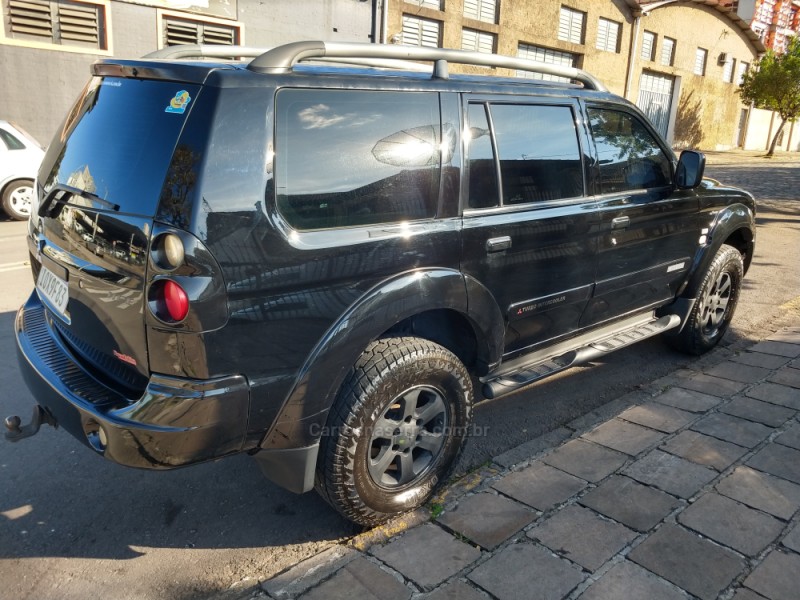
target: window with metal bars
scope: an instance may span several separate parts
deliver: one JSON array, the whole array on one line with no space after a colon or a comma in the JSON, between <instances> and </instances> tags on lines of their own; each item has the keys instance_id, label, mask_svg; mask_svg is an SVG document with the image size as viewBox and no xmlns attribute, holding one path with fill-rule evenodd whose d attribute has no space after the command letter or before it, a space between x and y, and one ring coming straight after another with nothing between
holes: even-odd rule
<instances>
[{"instance_id":1,"label":"window with metal bars","mask_svg":"<svg viewBox=\"0 0 800 600\"><path fill-rule=\"evenodd\" d=\"M234 45L239 45L240 32L238 27L234 26L212 23L199 20L178 18L164 15L163 24L164 46L171 46L185 44Z\"/></svg>"},{"instance_id":2,"label":"window with metal bars","mask_svg":"<svg viewBox=\"0 0 800 600\"><path fill-rule=\"evenodd\" d=\"M444 0L403 0L407 3L414 4L424 7L431 8L437 10L443 10L443 4Z\"/></svg>"},{"instance_id":3,"label":"window with metal bars","mask_svg":"<svg viewBox=\"0 0 800 600\"><path fill-rule=\"evenodd\" d=\"M488 33L465 28L462 31L462 49L464 50L481 52L490 54L494 52L495 46L495 35Z\"/></svg>"},{"instance_id":4,"label":"window with metal bars","mask_svg":"<svg viewBox=\"0 0 800 600\"><path fill-rule=\"evenodd\" d=\"M655 56L656 34L649 31L644 31L642 39L641 58L648 61L653 61Z\"/></svg>"},{"instance_id":5,"label":"window with metal bars","mask_svg":"<svg viewBox=\"0 0 800 600\"><path fill-rule=\"evenodd\" d=\"M737 77L737 85L741 85L743 82L744 76L749 69L749 63L742 61L738 64Z\"/></svg>"},{"instance_id":6,"label":"window with metal bars","mask_svg":"<svg viewBox=\"0 0 800 600\"><path fill-rule=\"evenodd\" d=\"M661 64L667 66L672 66L674 62L676 40L667 36L663 37L660 60Z\"/></svg>"},{"instance_id":7,"label":"window with metal bars","mask_svg":"<svg viewBox=\"0 0 800 600\"><path fill-rule=\"evenodd\" d=\"M560 13L558 35L559 40L567 41L579 44L584 44L584 25L586 13L565 6L561 6Z\"/></svg>"},{"instance_id":8,"label":"window with metal bars","mask_svg":"<svg viewBox=\"0 0 800 600\"><path fill-rule=\"evenodd\" d=\"M464 16L470 18L493 24L497 24L498 8L499 0L464 0L464 5L463 12Z\"/></svg>"},{"instance_id":9,"label":"window with metal bars","mask_svg":"<svg viewBox=\"0 0 800 600\"><path fill-rule=\"evenodd\" d=\"M598 29L596 45L597 49L610 52L619 52L619 43L621 24L617 22L600 17L598 23Z\"/></svg>"},{"instance_id":10,"label":"window with metal bars","mask_svg":"<svg viewBox=\"0 0 800 600\"><path fill-rule=\"evenodd\" d=\"M425 19L409 15L403 15L402 45L430 47L438 48L440 45L441 22L435 20Z\"/></svg>"},{"instance_id":11,"label":"window with metal bars","mask_svg":"<svg viewBox=\"0 0 800 600\"><path fill-rule=\"evenodd\" d=\"M732 58L728 58L724 64L723 69L723 81L726 83L732 83L736 64L736 60Z\"/></svg>"},{"instance_id":12,"label":"window with metal bars","mask_svg":"<svg viewBox=\"0 0 800 600\"><path fill-rule=\"evenodd\" d=\"M108 50L106 5L85 1L43 0L8 0L4 6L4 24L6 37L17 40Z\"/></svg>"}]
</instances>

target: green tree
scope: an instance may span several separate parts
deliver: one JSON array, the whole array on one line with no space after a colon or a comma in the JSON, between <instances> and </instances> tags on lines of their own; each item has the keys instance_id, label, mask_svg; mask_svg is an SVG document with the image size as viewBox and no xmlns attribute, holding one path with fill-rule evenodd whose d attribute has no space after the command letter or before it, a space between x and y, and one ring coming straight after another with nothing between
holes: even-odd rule
<instances>
[{"instance_id":1,"label":"green tree","mask_svg":"<svg viewBox=\"0 0 800 600\"><path fill-rule=\"evenodd\" d=\"M739 91L744 102L753 102L755 107L778 112L781 122L770 144L767 156L772 157L777 142L787 121L800 117L800 38L795 37L790 40L785 54L777 54L770 50L745 74Z\"/></svg>"}]
</instances>

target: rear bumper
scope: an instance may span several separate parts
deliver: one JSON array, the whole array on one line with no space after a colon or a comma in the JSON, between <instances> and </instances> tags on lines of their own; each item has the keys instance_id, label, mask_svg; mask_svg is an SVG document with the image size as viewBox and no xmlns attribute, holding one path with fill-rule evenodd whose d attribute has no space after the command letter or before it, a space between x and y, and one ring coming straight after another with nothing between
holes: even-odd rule
<instances>
[{"instance_id":1,"label":"rear bumper","mask_svg":"<svg viewBox=\"0 0 800 600\"><path fill-rule=\"evenodd\" d=\"M35 292L18 312L15 327L20 368L26 383L37 401L54 417L58 424L83 443L114 462L133 467L156 469L167 469L204 461L241 451L246 435L249 404L249 386L245 376L236 375L206 380L193 380L153 374L141 398L129 399L99 382L74 358L53 328L51 319Z\"/></svg>"}]
</instances>

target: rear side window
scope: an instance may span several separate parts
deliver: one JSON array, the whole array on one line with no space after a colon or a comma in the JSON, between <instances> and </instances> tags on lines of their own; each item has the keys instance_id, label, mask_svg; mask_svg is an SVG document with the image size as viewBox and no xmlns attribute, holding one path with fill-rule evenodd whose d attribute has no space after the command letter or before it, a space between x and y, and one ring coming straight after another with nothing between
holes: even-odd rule
<instances>
[{"instance_id":1,"label":"rear side window","mask_svg":"<svg viewBox=\"0 0 800 600\"><path fill-rule=\"evenodd\" d=\"M666 155L648 129L634 116L624 112L598 108L589 108L588 112L592 134L596 145L599 161L602 193L611 193L666 186L670 184L671 178L670 160Z\"/></svg>"},{"instance_id":2,"label":"rear side window","mask_svg":"<svg viewBox=\"0 0 800 600\"><path fill-rule=\"evenodd\" d=\"M551 105L471 104L469 110L470 127L469 164L470 171L469 202L470 208L484 208L498 205L496 190L496 171L490 134L493 134L502 182L502 205L504 206L570 198L582 196L584 192L582 163L574 115L571 107ZM491 119L491 132L487 125L485 112L488 108Z\"/></svg>"},{"instance_id":3,"label":"rear side window","mask_svg":"<svg viewBox=\"0 0 800 600\"><path fill-rule=\"evenodd\" d=\"M438 95L434 93L401 93L340 90L312 90L286 89L278 92L276 110L275 180L278 209L291 226L302 231L427 219L435 216L438 198L441 156L441 131Z\"/></svg>"}]
</instances>

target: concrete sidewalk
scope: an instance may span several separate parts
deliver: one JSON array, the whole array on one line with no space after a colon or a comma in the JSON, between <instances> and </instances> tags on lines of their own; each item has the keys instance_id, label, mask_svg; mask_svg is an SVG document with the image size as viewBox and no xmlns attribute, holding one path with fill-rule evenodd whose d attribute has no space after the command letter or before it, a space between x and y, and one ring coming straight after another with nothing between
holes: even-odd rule
<instances>
[{"instance_id":1,"label":"concrete sidewalk","mask_svg":"<svg viewBox=\"0 0 800 600\"><path fill-rule=\"evenodd\" d=\"M347 546L336 546L263 583L244 597L323 599L374 598L384 600L416 598L499 599L665 600L693 598L796 600L800 595L800 327L788 328L747 349L722 348L694 363L700 371L681 370L653 383L648 389L629 394L563 428L497 457L492 465L453 484L433 505L434 519L427 509L355 539Z\"/></svg>"}]
</instances>

